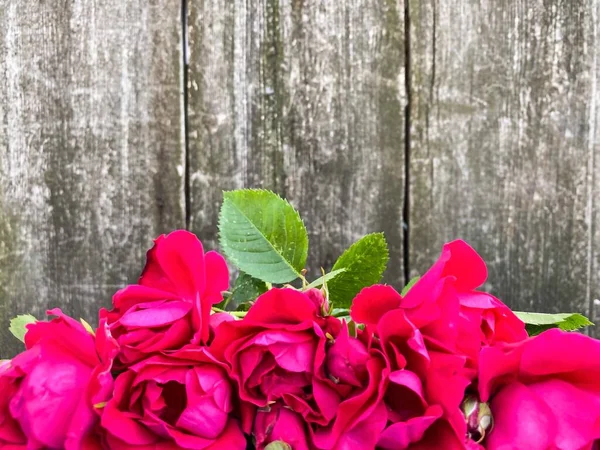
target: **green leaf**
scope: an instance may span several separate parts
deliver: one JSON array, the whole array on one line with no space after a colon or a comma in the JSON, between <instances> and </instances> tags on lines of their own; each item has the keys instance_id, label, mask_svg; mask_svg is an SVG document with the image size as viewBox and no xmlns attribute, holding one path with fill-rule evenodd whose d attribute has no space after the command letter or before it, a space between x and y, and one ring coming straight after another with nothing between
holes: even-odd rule
<instances>
[{"instance_id":1,"label":"green leaf","mask_svg":"<svg viewBox=\"0 0 600 450\"><path fill-rule=\"evenodd\" d=\"M337 307L349 308L353 299L363 288L379 282L385 270L389 257L387 245L383 233L374 233L365 236L356 242L341 255L332 268L332 272L342 269L346 270L337 275L328 284L331 302Z\"/></svg>"},{"instance_id":2,"label":"green leaf","mask_svg":"<svg viewBox=\"0 0 600 450\"><path fill-rule=\"evenodd\" d=\"M346 270L347 269L344 268L336 270L330 272L319 278L310 283L305 289L316 288L321 286L325 283L327 283L338 275L346 271Z\"/></svg>"},{"instance_id":3,"label":"green leaf","mask_svg":"<svg viewBox=\"0 0 600 450\"><path fill-rule=\"evenodd\" d=\"M229 309L237 309L238 306L255 300L262 294L268 290L268 288L265 282L257 279L241 271L234 285L233 292L231 299L233 306L234 307Z\"/></svg>"},{"instance_id":4,"label":"green leaf","mask_svg":"<svg viewBox=\"0 0 600 450\"><path fill-rule=\"evenodd\" d=\"M236 311L247 311L257 298L269 289L269 284L261 280L259 280L245 273L240 271L233 287L233 292L228 293L229 295L225 296L223 301L214 306L215 308L229 312Z\"/></svg>"},{"instance_id":5,"label":"green leaf","mask_svg":"<svg viewBox=\"0 0 600 450\"><path fill-rule=\"evenodd\" d=\"M588 318L578 313L547 314L541 313L519 312L515 312L515 315L526 324L527 331L530 336L534 336L542 332L552 328L559 328L565 331L574 331L589 326L594 325Z\"/></svg>"},{"instance_id":6,"label":"green leaf","mask_svg":"<svg viewBox=\"0 0 600 450\"><path fill-rule=\"evenodd\" d=\"M356 338L357 336L357 325L354 321L350 320L346 322L347 323L349 335Z\"/></svg>"},{"instance_id":7,"label":"green leaf","mask_svg":"<svg viewBox=\"0 0 600 450\"><path fill-rule=\"evenodd\" d=\"M418 275L417 277L413 277L413 278L409 280L408 284L403 288L401 292L401 296L404 297L414 285L415 284L419 281L420 277Z\"/></svg>"},{"instance_id":8,"label":"green leaf","mask_svg":"<svg viewBox=\"0 0 600 450\"><path fill-rule=\"evenodd\" d=\"M265 448L265 450L292 450L292 447L284 441L278 440L279 441L274 441L268 444Z\"/></svg>"},{"instance_id":9,"label":"green leaf","mask_svg":"<svg viewBox=\"0 0 600 450\"><path fill-rule=\"evenodd\" d=\"M331 316L341 318L350 316L350 310L347 308L333 308L330 313Z\"/></svg>"},{"instance_id":10,"label":"green leaf","mask_svg":"<svg viewBox=\"0 0 600 450\"><path fill-rule=\"evenodd\" d=\"M9 331L18 339L22 342L24 342L24 337L27 331L26 325L36 322L36 318L31 315L27 314L25 315L19 315L10 321Z\"/></svg>"},{"instance_id":11,"label":"green leaf","mask_svg":"<svg viewBox=\"0 0 600 450\"><path fill-rule=\"evenodd\" d=\"M84 328L93 336L95 336L95 333L92 327L85 319L81 318L80 317L80 321Z\"/></svg>"},{"instance_id":12,"label":"green leaf","mask_svg":"<svg viewBox=\"0 0 600 450\"><path fill-rule=\"evenodd\" d=\"M255 278L272 283L286 283L300 277L306 262L308 250L308 237L306 229L298 213L288 202L272 192L264 190L244 189L224 193L224 200L220 213L219 221L220 243L229 260L243 271Z\"/></svg>"},{"instance_id":13,"label":"green leaf","mask_svg":"<svg viewBox=\"0 0 600 450\"><path fill-rule=\"evenodd\" d=\"M556 326L554 325L536 325L526 324L525 327L527 334L531 337L536 336L552 328L556 328Z\"/></svg>"},{"instance_id":14,"label":"green leaf","mask_svg":"<svg viewBox=\"0 0 600 450\"><path fill-rule=\"evenodd\" d=\"M253 301L249 301L249 302L238 303L240 304L236 305L235 312L248 312L251 307L252 307L254 303ZM239 316L242 317L244 316Z\"/></svg>"}]
</instances>

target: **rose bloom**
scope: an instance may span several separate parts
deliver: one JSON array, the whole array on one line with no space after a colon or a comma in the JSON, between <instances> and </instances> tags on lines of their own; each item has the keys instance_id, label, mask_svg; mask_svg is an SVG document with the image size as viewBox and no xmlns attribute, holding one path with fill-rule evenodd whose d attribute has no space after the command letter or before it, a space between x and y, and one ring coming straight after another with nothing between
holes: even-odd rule
<instances>
[{"instance_id":1,"label":"rose bloom","mask_svg":"<svg viewBox=\"0 0 600 450\"><path fill-rule=\"evenodd\" d=\"M499 342L516 342L527 338L524 323L514 315L512 311L498 299L487 293L475 290L487 279L487 269L483 260L470 246L463 241L458 240L444 245L442 253L437 261L403 297L389 285L376 285L365 289L357 296L352 306L353 315L360 319L365 315L385 312L395 308L403 308L408 319L419 329L428 345L445 348L452 352L468 357L468 366L477 369L477 360L481 347ZM376 307L378 311L369 311Z\"/></svg>"},{"instance_id":2,"label":"rose bloom","mask_svg":"<svg viewBox=\"0 0 600 450\"><path fill-rule=\"evenodd\" d=\"M210 334L209 318L212 306L222 300L221 292L227 289L229 284L229 276L226 264L222 256L213 251L204 253L202 245L195 235L186 231L180 230L158 237L152 249L148 251L146 265L137 285L128 286L114 294L113 301L114 308L110 311L101 310L100 315L107 318L112 333L118 341L122 349L118 362L121 367L132 364L160 351L180 348L189 343L204 344L209 340Z\"/></svg>"},{"instance_id":3,"label":"rose bloom","mask_svg":"<svg viewBox=\"0 0 600 450\"><path fill-rule=\"evenodd\" d=\"M253 405L251 412L256 411L252 431L259 450L274 441L282 440L296 448L326 449L369 448L412 448L435 449L441 437L447 448L465 449L466 424L459 407L470 379L463 374L466 358L448 353L443 349L428 351L419 332L407 318L403 309L395 308L374 319L366 331L350 332L345 324L338 330L333 325L338 319L321 316L322 310L304 293L291 289L273 289L259 298L243 321L229 322L218 327L211 349L230 365L245 405ZM462 423L462 434L457 434L445 414L446 408L457 413L452 418ZM428 378L435 379L435 384L427 385ZM247 419L253 415L246 410Z\"/></svg>"},{"instance_id":4,"label":"rose bloom","mask_svg":"<svg viewBox=\"0 0 600 450\"><path fill-rule=\"evenodd\" d=\"M481 400L490 404L494 422L493 428L483 443L485 449L498 450L504 449L525 450L589 450L595 447L594 441L600 439L600 342L583 335L553 329L519 343L500 345L483 349L480 356L479 389Z\"/></svg>"},{"instance_id":5,"label":"rose bloom","mask_svg":"<svg viewBox=\"0 0 600 450\"><path fill-rule=\"evenodd\" d=\"M353 320L366 325L366 330L378 338L391 364L390 386L386 395L386 404L391 412L388 425L378 445L385 448L404 448L409 443L418 444L423 448L434 448L435 436L444 436L446 448L463 448L471 443L465 442L466 426L460 407L466 388L476 376L479 353L482 346L491 345L497 342L515 342L527 338L524 325L502 302L487 293L475 291L487 278L487 269L481 257L464 241L455 241L445 245L439 259L403 297L389 285L376 285L363 289L352 303L351 314ZM408 413L407 396L401 392L412 391L412 411Z\"/></svg>"},{"instance_id":6,"label":"rose bloom","mask_svg":"<svg viewBox=\"0 0 600 450\"><path fill-rule=\"evenodd\" d=\"M245 449L246 441L238 421L232 417L235 397L226 369L222 363L217 362L205 347L189 346L180 350L151 357L132 366L116 378L113 398L107 402L102 415L101 423L106 435L106 448L115 449L212 449Z\"/></svg>"},{"instance_id":7,"label":"rose bloom","mask_svg":"<svg viewBox=\"0 0 600 450\"><path fill-rule=\"evenodd\" d=\"M476 362L481 345L492 345L498 342L516 342L527 338L524 323L504 304L492 295L476 290L487 280L487 268L483 260L472 247L462 240L457 240L444 245L442 253L434 265L425 273L400 302L401 307L406 310L408 317L428 338L451 348L468 357L472 367L476 367Z\"/></svg>"},{"instance_id":8,"label":"rose bloom","mask_svg":"<svg viewBox=\"0 0 600 450\"><path fill-rule=\"evenodd\" d=\"M295 449L307 448L329 450L340 450L350 448L374 448L387 421L387 414L383 399L388 373L384 356L378 351L370 352L367 345L351 335L344 322L343 328L335 338L327 341L325 363L314 370L311 386L305 391L305 395L290 394L282 395L282 400L275 404L258 410L253 431L259 450L263 449L269 443L278 440L283 440Z\"/></svg>"},{"instance_id":9,"label":"rose bloom","mask_svg":"<svg viewBox=\"0 0 600 450\"><path fill-rule=\"evenodd\" d=\"M352 444L361 448L373 448L386 421L386 414L381 395L385 382L385 361L380 354L370 354L365 344L350 336L347 328L338 319L326 315L327 305L319 290L302 292L289 288L271 290L260 296L242 321L224 323L216 331L216 336L210 348L218 358L229 363L232 378L238 383L244 418L244 429L254 434L259 450L280 437L295 448L342 449Z\"/></svg>"},{"instance_id":10,"label":"rose bloom","mask_svg":"<svg viewBox=\"0 0 600 450\"><path fill-rule=\"evenodd\" d=\"M98 412L94 405L105 400L112 390L111 364L117 350L116 343L111 339L106 326L102 322L96 333L97 339L78 322L66 316L57 308L47 313L58 317L49 322L38 322L28 325L28 331L25 336L26 351L0 367L0 448L11 449L33 449L42 448L76 450L101 448L94 430L99 419Z\"/></svg>"},{"instance_id":11,"label":"rose bloom","mask_svg":"<svg viewBox=\"0 0 600 450\"><path fill-rule=\"evenodd\" d=\"M320 302L313 294L309 295L291 288L274 288L259 297L242 321L226 321L216 329L215 338L210 348L218 359L226 362L231 369L231 376L239 386L240 399L255 407L264 407L286 396L303 396L306 389L310 388L315 370L324 364L326 344L328 340L327 333L336 334L342 325L337 318L323 316L325 304ZM252 413L245 414L244 427L249 431L252 420Z\"/></svg>"},{"instance_id":12,"label":"rose bloom","mask_svg":"<svg viewBox=\"0 0 600 450\"><path fill-rule=\"evenodd\" d=\"M387 423L377 443L377 448L386 449L408 448L413 449L437 449L442 441L444 449L464 449L466 444L466 424L460 409L465 390L474 375L466 366L467 358L449 351L444 347L433 343L428 347L422 334L408 318L405 310L394 306L390 308L384 297L372 296L372 292L365 291L354 300L351 312L352 320L366 325L365 333L373 336L374 345L379 346L389 365L389 381L384 392L384 400L387 411ZM363 301L369 301L370 308L365 308Z\"/></svg>"}]
</instances>

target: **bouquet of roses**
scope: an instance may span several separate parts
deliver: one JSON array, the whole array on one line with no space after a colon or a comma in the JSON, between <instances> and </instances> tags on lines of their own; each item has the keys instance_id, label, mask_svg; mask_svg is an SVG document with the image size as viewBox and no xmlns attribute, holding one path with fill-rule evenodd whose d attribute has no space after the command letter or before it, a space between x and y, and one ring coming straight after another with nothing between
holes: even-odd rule
<instances>
[{"instance_id":1,"label":"bouquet of roses","mask_svg":"<svg viewBox=\"0 0 600 450\"><path fill-rule=\"evenodd\" d=\"M197 237L183 230L156 239L138 282L115 293L111 310L100 310L98 328L66 316L58 309L50 310L51 321L38 321L29 315L14 318L10 329L25 342L26 351L0 365L0 449L322 449L500 449L579 450L600 448L600 341L571 331L591 323L578 313L553 315L513 312L494 296L476 289L486 281L486 266L477 253L462 240L446 244L437 262L421 277L412 281L400 292L380 281L389 256L383 234L373 234L362 238L341 255L330 272L311 282L305 278L308 241L306 230L296 211L285 201L267 190L239 190L225 193L219 225L222 250L239 272L232 289L226 260L216 251L205 252Z\"/></svg>"}]
</instances>

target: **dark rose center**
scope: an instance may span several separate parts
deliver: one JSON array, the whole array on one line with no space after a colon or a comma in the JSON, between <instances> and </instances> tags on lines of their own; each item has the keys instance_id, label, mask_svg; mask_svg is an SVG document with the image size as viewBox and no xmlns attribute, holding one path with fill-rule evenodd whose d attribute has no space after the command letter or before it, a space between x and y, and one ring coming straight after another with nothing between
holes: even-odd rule
<instances>
[{"instance_id":1,"label":"dark rose center","mask_svg":"<svg viewBox=\"0 0 600 450\"><path fill-rule=\"evenodd\" d=\"M184 410L186 406L186 393L185 386L175 381L170 381L162 385L162 394L164 401L165 399L166 406L163 410L160 416L162 420L175 427L177 421Z\"/></svg>"}]
</instances>

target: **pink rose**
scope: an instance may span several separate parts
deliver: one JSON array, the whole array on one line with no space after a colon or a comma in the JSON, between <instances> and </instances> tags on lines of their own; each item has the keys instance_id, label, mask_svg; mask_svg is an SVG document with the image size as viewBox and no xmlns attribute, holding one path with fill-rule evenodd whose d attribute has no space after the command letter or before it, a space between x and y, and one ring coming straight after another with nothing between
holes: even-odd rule
<instances>
[{"instance_id":1,"label":"pink rose","mask_svg":"<svg viewBox=\"0 0 600 450\"><path fill-rule=\"evenodd\" d=\"M402 300L401 305L407 312L407 316L425 335L446 345L449 343L461 353L469 357L472 363L471 367L476 367L477 356L482 345L492 345L498 342L515 342L528 338L523 322L515 316L511 310L498 299L487 293L475 290L487 280L487 269L485 263L472 247L462 240L457 240L444 245L442 253L436 263L423 275Z\"/></svg>"},{"instance_id":2,"label":"pink rose","mask_svg":"<svg viewBox=\"0 0 600 450\"><path fill-rule=\"evenodd\" d=\"M17 393L21 378L12 368L11 361L3 361L0 366L0 448L13 449L15 450L20 449L26 450L27 446L27 438L23 432L19 423L10 413L10 403Z\"/></svg>"},{"instance_id":3,"label":"pink rose","mask_svg":"<svg viewBox=\"0 0 600 450\"><path fill-rule=\"evenodd\" d=\"M201 242L190 232L179 230L156 239L154 247L148 251L146 265L137 285L130 285L116 293L113 298L113 307L112 311L101 310L101 317L106 317L113 334L123 350L118 359L121 366L132 364L160 351L180 348L189 343L206 344L210 336L210 313L212 306L222 300L221 292L227 289L229 282L228 269L222 256L212 251L205 254Z\"/></svg>"},{"instance_id":4,"label":"pink rose","mask_svg":"<svg viewBox=\"0 0 600 450\"><path fill-rule=\"evenodd\" d=\"M205 347L189 347L167 354L153 356L132 366L116 378L113 398L108 401L102 414L101 423L106 432L106 447L114 450L139 448L144 449L245 449L246 441L238 422L233 416L235 398L226 369L222 363L217 362Z\"/></svg>"},{"instance_id":5,"label":"pink rose","mask_svg":"<svg viewBox=\"0 0 600 450\"><path fill-rule=\"evenodd\" d=\"M343 329L327 342L325 360L323 364L316 366L310 382L301 393L290 392L281 394L281 400L257 410L253 431L260 450L273 441L281 440L292 446L293 449L307 449L340 450L348 448L374 448L387 421L387 414L383 399L388 373L385 360L378 351L370 352L366 345L356 338L349 335L348 329L344 324Z\"/></svg>"},{"instance_id":6,"label":"pink rose","mask_svg":"<svg viewBox=\"0 0 600 450\"><path fill-rule=\"evenodd\" d=\"M258 298L242 321L226 322L216 330L216 336L210 348L218 358L227 362L238 385L243 408L245 429L249 432L252 428L253 413L258 411L254 425L254 433L258 441L266 444L280 438L265 425L281 420L306 426L294 426L294 442L307 442L310 449L342 449L351 442L362 448L373 447L387 419L382 394L385 383L385 361L379 352L373 356L364 344L349 336L348 331L336 318L324 316L325 304L322 295L317 291L302 292L287 288L272 289ZM277 411L265 415L273 405L279 405Z\"/></svg>"},{"instance_id":7,"label":"pink rose","mask_svg":"<svg viewBox=\"0 0 600 450\"><path fill-rule=\"evenodd\" d=\"M389 372L389 363L385 357L367 336L359 331L359 337L351 336L345 322L342 329L327 347L325 366L314 375L313 382L314 406L301 399L295 409L301 412L309 424L312 443L316 449L325 450L332 449L339 450L356 447L361 448L374 448L388 420L388 415L384 401Z\"/></svg>"},{"instance_id":8,"label":"pink rose","mask_svg":"<svg viewBox=\"0 0 600 450\"><path fill-rule=\"evenodd\" d=\"M340 328L340 322L334 318L321 316L321 309L310 297L299 291L289 288L274 288L259 297L243 320L223 322L217 329L215 338L210 347L216 357L228 363L232 370L232 377L239 385L241 399L258 407L263 407L288 395L301 395L311 384L316 368L322 365L325 358L326 334Z\"/></svg>"},{"instance_id":9,"label":"pink rose","mask_svg":"<svg viewBox=\"0 0 600 450\"><path fill-rule=\"evenodd\" d=\"M465 389L473 376L466 367L466 357L448 351L447 349L434 343L428 348L421 333L408 319L404 310L396 307L386 310L390 305L383 299L380 303L375 295L369 309L358 308L359 317L354 316L355 309L353 304L352 315L354 320L367 324L366 333L372 334L374 343L379 345L389 364L389 382L384 391L384 400L388 414L386 426L379 439L377 447L383 449L410 448L435 449L440 435L444 436L445 448L463 449L465 444L466 425L459 408L463 398Z\"/></svg>"},{"instance_id":10,"label":"pink rose","mask_svg":"<svg viewBox=\"0 0 600 450\"><path fill-rule=\"evenodd\" d=\"M26 351L0 367L0 388L2 395L0 402L0 448L35 448L96 449L99 445L93 429L98 421L98 412L94 406L98 402L102 402L112 389L111 365L117 350L116 343L110 337L106 326L102 323L97 332L101 337L97 340L78 322L66 316L57 308L47 313L58 317L49 322L39 322L29 325L25 337Z\"/></svg>"},{"instance_id":11,"label":"pink rose","mask_svg":"<svg viewBox=\"0 0 600 450\"><path fill-rule=\"evenodd\" d=\"M487 271L483 261L476 252L463 241L455 241L445 245L442 254L438 260L403 297L390 286L376 285L363 289L353 301L351 312L352 320L366 325L366 330L380 338L387 356L391 359L390 389L399 389L396 377L403 376L407 369L415 374L415 383L411 388L421 404L415 420L392 420L382 435L380 446L394 448L409 439L424 446L433 439L434 433L426 430L440 419L447 424L435 426L452 429L457 448L472 444L464 441L466 425L459 407L464 395L465 389L476 376L479 353L482 347L500 342L516 342L527 338L524 325L502 302L490 295L474 290L486 280ZM407 360L393 356L407 347L418 355ZM387 394L388 399L401 397Z\"/></svg>"},{"instance_id":12,"label":"pink rose","mask_svg":"<svg viewBox=\"0 0 600 450\"><path fill-rule=\"evenodd\" d=\"M487 271L484 261L470 246L463 241L458 240L444 245L442 253L438 260L403 297L390 286L377 285L364 289L353 302L352 309L353 319L373 327L373 321L389 310L400 307L405 311L407 317L420 331L428 344L446 347L449 351L468 356L468 366L476 370L479 351L483 345L492 345L498 342L515 342L528 338L524 325L507 306L490 294L475 290L487 279Z\"/></svg>"},{"instance_id":13,"label":"pink rose","mask_svg":"<svg viewBox=\"0 0 600 450\"><path fill-rule=\"evenodd\" d=\"M583 335L553 329L519 343L500 345L483 349L480 357L479 388L481 400L490 403L494 421L494 427L483 443L486 449L545 450L591 450L595 440L600 439L600 342Z\"/></svg>"}]
</instances>

